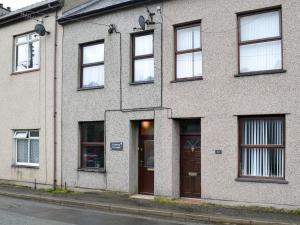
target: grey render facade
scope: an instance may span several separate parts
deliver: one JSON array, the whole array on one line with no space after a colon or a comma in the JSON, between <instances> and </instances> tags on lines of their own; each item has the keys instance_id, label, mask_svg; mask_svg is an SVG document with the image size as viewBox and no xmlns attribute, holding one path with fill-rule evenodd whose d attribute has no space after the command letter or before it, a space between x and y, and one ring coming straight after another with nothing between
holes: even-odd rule
<instances>
[{"instance_id":1,"label":"grey render facade","mask_svg":"<svg viewBox=\"0 0 300 225\"><path fill-rule=\"evenodd\" d=\"M299 44L300 34L298 30L300 3L296 0L163 0L90 0L65 0L63 9L60 1L47 0L16 12L8 12L0 18L0 44L0 52L6 52L0 58L1 71L0 96L0 113L2 120L0 130L0 157L5 160L0 166L0 181L33 185L66 185L69 189L84 190L105 190L118 191L134 194L148 194L173 198L190 197L226 203L259 204L300 207L300 155L298 151L300 128L299 123L300 113ZM31 45L39 41L39 60L25 60L26 64L15 61L16 55L16 46ZM49 33L39 38L30 35L37 21L33 19L25 19L24 13L34 13L35 19L41 20ZM148 21L144 31L140 29L138 20L141 15ZM152 21L149 17L149 11L155 13ZM32 61L39 64L32 69ZM17 65L21 67L21 71L16 71ZM24 35L27 41L22 42Z\"/></svg>"},{"instance_id":2,"label":"grey render facade","mask_svg":"<svg viewBox=\"0 0 300 225\"><path fill-rule=\"evenodd\" d=\"M141 186L153 185L153 195L177 198L197 189L195 196L210 200L279 205L300 206L299 132L300 105L299 100L299 42L300 34L298 30L300 3L295 0L232 0L228 1L214 0L172 0L168 1L118 1L110 6L111 1L92 1L68 11L58 21L64 28L63 53L62 136L62 182L73 188L100 189L132 193L151 192L150 188L140 192ZM135 40L136 35L146 34L133 28L139 28L138 18L142 14L147 20L148 14L145 5L156 15L152 18L155 23L145 27L153 34L153 49L147 48L142 58L146 58L153 63L154 76L141 82L135 82L133 74L139 70L135 68L138 59ZM104 45L104 55L97 65L103 68L101 84L96 88L84 88L82 74L86 67L85 60L86 45ZM193 39L193 50L178 45L178 29L192 27L197 30L197 26L201 26L201 45ZM193 75L187 79L176 79L180 54L192 52L194 59ZM269 54L278 58L261 64L260 54L267 54L264 50L256 52L258 60L247 62L247 48L256 47L272 42L274 49ZM95 143L102 152L100 165L85 135L99 125L102 128L100 143ZM151 155L150 168L144 175L149 182L141 185L141 165L145 165L145 160L138 155L147 148ZM149 127L149 122L154 126L149 139L145 139L141 130L144 125ZM194 143L186 147L185 137L194 135L189 141L200 140L202 144ZM109 24L116 24L116 32L108 33ZM266 35L259 25L271 28ZM199 51L202 56L202 72L199 68ZM188 152L197 152L195 160L191 159ZM272 22L263 20L266 14L273 18ZM248 23L255 23L254 27L247 29ZM200 34L194 30L193 38ZM186 171L189 167L183 163L195 166ZM183 172L188 176L197 178L185 178ZM190 134L185 135L185 130L190 130ZM86 129L89 121L92 127ZM191 161L182 162L185 157Z\"/></svg>"}]
</instances>

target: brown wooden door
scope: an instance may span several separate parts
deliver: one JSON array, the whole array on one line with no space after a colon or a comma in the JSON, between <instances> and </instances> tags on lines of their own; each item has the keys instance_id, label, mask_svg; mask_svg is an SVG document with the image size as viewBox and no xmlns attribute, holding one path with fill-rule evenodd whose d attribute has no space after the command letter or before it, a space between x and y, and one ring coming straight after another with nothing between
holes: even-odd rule
<instances>
[{"instance_id":1,"label":"brown wooden door","mask_svg":"<svg viewBox=\"0 0 300 225\"><path fill-rule=\"evenodd\" d=\"M139 147L139 193L153 195L154 193L154 122L152 121L142 121L140 124Z\"/></svg>"},{"instance_id":2,"label":"brown wooden door","mask_svg":"<svg viewBox=\"0 0 300 225\"><path fill-rule=\"evenodd\" d=\"M201 196L201 135L181 135L180 145L181 145L180 156L180 160L181 186L181 196L183 197L200 198Z\"/></svg>"}]
</instances>

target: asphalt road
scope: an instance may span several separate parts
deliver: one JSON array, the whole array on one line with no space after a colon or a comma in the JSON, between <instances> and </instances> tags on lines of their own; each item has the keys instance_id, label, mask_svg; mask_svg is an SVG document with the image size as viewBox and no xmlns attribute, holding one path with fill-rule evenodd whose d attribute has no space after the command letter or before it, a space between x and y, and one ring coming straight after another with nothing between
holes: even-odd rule
<instances>
[{"instance_id":1,"label":"asphalt road","mask_svg":"<svg viewBox=\"0 0 300 225\"><path fill-rule=\"evenodd\" d=\"M0 197L0 225L197 225L201 223L191 223L151 218L136 216L121 214L102 212L92 210L69 207L60 206L16 199L4 197Z\"/></svg>"}]
</instances>

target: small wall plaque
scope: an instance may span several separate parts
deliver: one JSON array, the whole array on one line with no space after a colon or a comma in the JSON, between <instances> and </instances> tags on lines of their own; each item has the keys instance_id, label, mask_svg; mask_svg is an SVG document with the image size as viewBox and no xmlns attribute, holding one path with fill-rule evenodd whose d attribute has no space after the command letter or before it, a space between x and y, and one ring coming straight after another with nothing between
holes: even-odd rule
<instances>
[{"instance_id":1,"label":"small wall plaque","mask_svg":"<svg viewBox=\"0 0 300 225\"><path fill-rule=\"evenodd\" d=\"M110 147L112 151L123 151L123 142L111 142L110 145Z\"/></svg>"},{"instance_id":2,"label":"small wall plaque","mask_svg":"<svg viewBox=\"0 0 300 225\"><path fill-rule=\"evenodd\" d=\"M222 154L222 150L215 150L215 154L219 155Z\"/></svg>"}]
</instances>

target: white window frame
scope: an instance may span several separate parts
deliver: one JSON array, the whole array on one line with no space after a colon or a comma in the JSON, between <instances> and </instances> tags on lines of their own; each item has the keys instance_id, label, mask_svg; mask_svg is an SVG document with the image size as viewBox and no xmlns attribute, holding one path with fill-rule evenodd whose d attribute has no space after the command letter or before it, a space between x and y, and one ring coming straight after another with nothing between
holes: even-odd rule
<instances>
[{"instance_id":1,"label":"white window frame","mask_svg":"<svg viewBox=\"0 0 300 225\"><path fill-rule=\"evenodd\" d=\"M31 132L37 132L40 134L39 130L15 130L14 132L14 136L13 138L15 142L15 164L18 166L27 166L38 167L39 165L39 163L30 163L30 154L31 150L30 148L31 140L40 140L40 137L32 137L30 136ZM28 161L27 163L23 162L18 162L18 140L27 140L28 142ZM23 135L19 135L22 133L23 133ZM39 150L40 152L40 148L39 146Z\"/></svg>"},{"instance_id":2,"label":"white window frame","mask_svg":"<svg viewBox=\"0 0 300 225\"><path fill-rule=\"evenodd\" d=\"M18 35L14 36L14 57L13 68L14 66L13 72L17 73L20 72L35 70L41 69L40 68L40 51L41 53L40 46L40 38L34 39L36 40L29 40L30 35L36 35L39 37L39 35L34 32L30 32L32 33L21 34L23 35ZM29 52L27 52L27 69L18 70L17 67L17 48L19 45L23 45L27 44L29 46L30 43L34 43L35 42L39 42L39 47L38 66L33 68L28 68L29 56ZM22 38L20 37L27 37L27 40L23 42L18 43L17 40L18 38Z\"/></svg>"}]
</instances>

